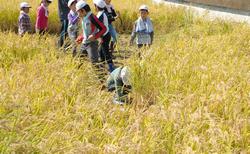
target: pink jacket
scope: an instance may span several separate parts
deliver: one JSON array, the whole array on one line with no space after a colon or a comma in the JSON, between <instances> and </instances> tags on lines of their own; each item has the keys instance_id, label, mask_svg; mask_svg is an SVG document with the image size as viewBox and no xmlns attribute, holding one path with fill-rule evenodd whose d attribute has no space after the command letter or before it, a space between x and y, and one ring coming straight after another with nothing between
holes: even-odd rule
<instances>
[{"instance_id":1,"label":"pink jacket","mask_svg":"<svg viewBox=\"0 0 250 154\"><path fill-rule=\"evenodd\" d=\"M36 28L40 30L47 30L48 26L48 10L45 6L44 7L42 3L41 6L38 7L37 12L36 24Z\"/></svg>"}]
</instances>

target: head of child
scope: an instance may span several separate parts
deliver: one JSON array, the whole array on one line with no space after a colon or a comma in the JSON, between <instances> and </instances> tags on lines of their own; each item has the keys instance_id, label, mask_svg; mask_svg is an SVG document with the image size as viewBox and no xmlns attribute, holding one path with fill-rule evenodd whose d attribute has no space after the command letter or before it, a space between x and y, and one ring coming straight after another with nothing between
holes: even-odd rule
<instances>
[{"instance_id":1,"label":"head of child","mask_svg":"<svg viewBox=\"0 0 250 154\"><path fill-rule=\"evenodd\" d=\"M111 0L105 0L105 2L108 6L111 2Z\"/></svg>"},{"instance_id":2,"label":"head of child","mask_svg":"<svg viewBox=\"0 0 250 154\"><path fill-rule=\"evenodd\" d=\"M29 13L29 9L31 8L28 7L24 7L20 9L27 14Z\"/></svg>"},{"instance_id":3,"label":"head of child","mask_svg":"<svg viewBox=\"0 0 250 154\"><path fill-rule=\"evenodd\" d=\"M52 0L42 0L41 3L42 4L47 7L52 3Z\"/></svg>"},{"instance_id":4,"label":"head of child","mask_svg":"<svg viewBox=\"0 0 250 154\"><path fill-rule=\"evenodd\" d=\"M146 5L142 5L139 9L140 16L142 19L146 19L147 18L149 14L148 7Z\"/></svg>"},{"instance_id":5,"label":"head of child","mask_svg":"<svg viewBox=\"0 0 250 154\"><path fill-rule=\"evenodd\" d=\"M93 1L95 8L95 9L97 12L102 11L105 9L106 5L105 1L103 0L95 0Z\"/></svg>"},{"instance_id":6,"label":"head of child","mask_svg":"<svg viewBox=\"0 0 250 154\"><path fill-rule=\"evenodd\" d=\"M130 76L131 77L129 68L126 66L122 68L121 71L120 76L125 87L126 86L131 86L130 80Z\"/></svg>"},{"instance_id":7,"label":"head of child","mask_svg":"<svg viewBox=\"0 0 250 154\"><path fill-rule=\"evenodd\" d=\"M68 6L70 9L71 10L74 12L76 12L76 6L77 0L70 0L68 4Z\"/></svg>"},{"instance_id":8,"label":"head of child","mask_svg":"<svg viewBox=\"0 0 250 154\"><path fill-rule=\"evenodd\" d=\"M28 3L24 2L20 4L20 10L26 13L27 14L28 14L31 7L30 7Z\"/></svg>"},{"instance_id":9,"label":"head of child","mask_svg":"<svg viewBox=\"0 0 250 154\"><path fill-rule=\"evenodd\" d=\"M78 3L77 1L76 8L76 12L78 13L79 17L83 18L84 17L91 11L91 9L89 5L83 1L79 1Z\"/></svg>"}]
</instances>

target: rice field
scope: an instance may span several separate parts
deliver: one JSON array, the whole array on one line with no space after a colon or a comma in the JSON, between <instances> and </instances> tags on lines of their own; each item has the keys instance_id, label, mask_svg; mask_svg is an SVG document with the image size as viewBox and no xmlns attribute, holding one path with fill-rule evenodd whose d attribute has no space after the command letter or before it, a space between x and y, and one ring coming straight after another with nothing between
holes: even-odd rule
<instances>
[{"instance_id":1,"label":"rice field","mask_svg":"<svg viewBox=\"0 0 250 154\"><path fill-rule=\"evenodd\" d=\"M187 12L181 8L173 8L155 5L149 0L112 1L116 9L120 11L121 17L115 24L120 34L116 61L131 67L133 90L131 94L132 104L123 106L112 104L112 93L102 90L91 65L88 61L83 61L83 66L78 68L80 61L72 58L71 54L64 54L56 48L57 32L59 24L57 14L57 6L54 2L50 7L50 34L42 38L34 34L26 35L21 39L15 32L17 24L19 0L11 0L7 1L0 0L0 31L0 153L239 153L246 154L250 152L250 127L249 123L250 93L250 26L243 23L235 23L218 20L212 21L194 17L191 12ZM137 17L137 7L143 3L149 4L150 10L150 15L153 20L156 32L154 45L149 49L139 50L134 47L129 46L129 35L133 22ZM35 21L35 10L39 1L28 1L34 6L30 14L33 22ZM136 56L139 51L143 54L141 60ZM124 58L128 55L132 55L128 58Z\"/></svg>"}]
</instances>

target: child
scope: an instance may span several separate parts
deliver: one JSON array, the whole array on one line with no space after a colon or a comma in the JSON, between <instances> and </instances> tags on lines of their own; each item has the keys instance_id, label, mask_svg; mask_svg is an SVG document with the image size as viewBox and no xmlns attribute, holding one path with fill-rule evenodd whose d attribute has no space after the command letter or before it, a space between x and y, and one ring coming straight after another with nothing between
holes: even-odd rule
<instances>
[{"instance_id":1,"label":"child","mask_svg":"<svg viewBox=\"0 0 250 154\"><path fill-rule=\"evenodd\" d=\"M29 9L31 8L27 2L22 2L20 5L20 11L21 9L18 21L18 32L20 36L22 36L26 33L30 33L31 31L31 23L30 18L28 14L29 13Z\"/></svg>"},{"instance_id":2,"label":"child","mask_svg":"<svg viewBox=\"0 0 250 154\"><path fill-rule=\"evenodd\" d=\"M137 37L136 43L137 43L138 48L140 48L146 46L150 46L152 44L154 35L153 25L152 22L148 16L149 13L148 8L146 5L142 5L139 9L140 13L140 16L136 22L135 22L131 36L131 39L130 44L132 45L135 38Z\"/></svg>"},{"instance_id":3,"label":"child","mask_svg":"<svg viewBox=\"0 0 250 154\"><path fill-rule=\"evenodd\" d=\"M131 89L131 85L129 80L130 76L130 73L128 67L121 67L117 68L112 72L107 80L107 83L108 91L115 91L115 93L113 103L118 104L123 104L128 103L128 93L129 93Z\"/></svg>"},{"instance_id":4,"label":"child","mask_svg":"<svg viewBox=\"0 0 250 154\"><path fill-rule=\"evenodd\" d=\"M82 43L81 50L81 54L86 55L86 53L93 64L99 63L98 62L98 57L99 59L98 50L98 43L97 39L101 37L106 31L107 30L105 26L98 20L96 16L92 14L90 7L87 3L81 0L77 2L76 7L76 11L77 11L79 16L82 20L82 22L83 36L79 36L75 42Z\"/></svg>"},{"instance_id":5,"label":"child","mask_svg":"<svg viewBox=\"0 0 250 154\"><path fill-rule=\"evenodd\" d=\"M102 38L101 47L99 53L101 61L101 62L105 62L105 60L108 64L110 74L114 69L114 66L111 55L109 51L109 45L111 38L111 36L109 32L109 24L107 16L105 12L104 11L105 6L106 8L106 3L102 0L94 0L94 3L96 11L98 12L97 17L105 26L107 30L106 31L103 35Z\"/></svg>"},{"instance_id":6,"label":"child","mask_svg":"<svg viewBox=\"0 0 250 154\"><path fill-rule=\"evenodd\" d=\"M107 12L109 21L109 31L111 35L112 39L110 45L111 54L114 50L115 44L117 41L117 33L115 29L112 24L112 22L114 22L118 17L118 16L112 4L111 5L111 0L105 0L106 6L105 11Z\"/></svg>"},{"instance_id":7,"label":"child","mask_svg":"<svg viewBox=\"0 0 250 154\"><path fill-rule=\"evenodd\" d=\"M68 18L69 22L68 29L69 38L70 38L72 43L73 57L75 57L77 53L77 51L76 42L75 42L77 38L78 34L78 23L79 19L78 15L76 11L76 5L77 1L75 0L69 0L68 5L69 9L70 7L70 13L69 11Z\"/></svg>"},{"instance_id":8,"label":"child","mask_svg":"<svg viewBox=\"0 0 250 154\"><path fill-rule=\"evenodd\" d=\"M48 17L49 13L48 8L49 4L52 3L52 0L42 0L41 5L38 7L37 12L36 27L36 32L39 34L43 34L41 35L45 34L46 30L47 32L48 26Z\"/></svg>"}]
</instances>

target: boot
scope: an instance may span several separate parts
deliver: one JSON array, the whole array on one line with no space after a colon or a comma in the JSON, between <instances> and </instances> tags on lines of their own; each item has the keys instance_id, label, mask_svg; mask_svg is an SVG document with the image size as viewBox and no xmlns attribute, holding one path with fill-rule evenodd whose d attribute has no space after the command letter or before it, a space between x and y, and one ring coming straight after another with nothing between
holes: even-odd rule
<instances>
[{"instance_id":1,"label":"boot","mask_svg":"<svg viewBox=\"0 0 250 154\"><path fill-rule=\"evenodd\" d=\"M113 63L109 63L108 66L109 69L108 69L110 73L115 69L114 64Z\"/></svg>"},{"instance_id":2,"label":"boot","mask_svg":"<svg viewBox=\"0 0 250 154\"><path fill-rule=\"evenodd\" d=\"M112 41L111 40L110 47L110 52L113 53L114 51L114 47L115 43Z\"/></svg>"},{"instance_id":3,"label":"boot","mask_svg":"<svg viewBox=\"0 0 250 154\"><path fill-rule=\"evenodd\" d=\"M114 53L115 43L112 41L111 40L110 47L110 54L112 58L112 59L116 59L115 55L114 57Z\"/></svg>"}]
</instances>

